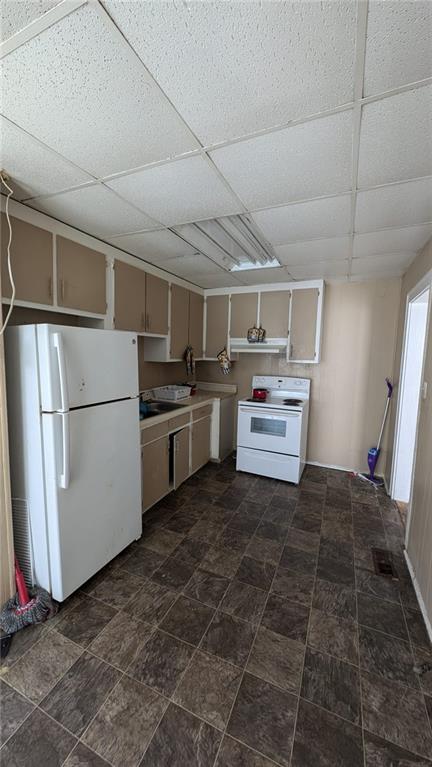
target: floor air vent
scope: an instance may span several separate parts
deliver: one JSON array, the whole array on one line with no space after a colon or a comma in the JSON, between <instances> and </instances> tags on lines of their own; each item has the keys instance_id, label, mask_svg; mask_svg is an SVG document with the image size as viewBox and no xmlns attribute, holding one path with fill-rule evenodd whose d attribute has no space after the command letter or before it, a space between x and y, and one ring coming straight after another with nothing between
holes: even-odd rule
<instances>
[{"instance_id":1,"label":"floor air vent","mask_svg":"<svg viewBox=\"0 0 432 767\"><path fill-rule=\"evenodd\" d=\"M394 579L398 579L398 575L394 566L392 553L386 549L372 548L371 550L376 574L382 576Z\"/></svg>"}]
</instances>

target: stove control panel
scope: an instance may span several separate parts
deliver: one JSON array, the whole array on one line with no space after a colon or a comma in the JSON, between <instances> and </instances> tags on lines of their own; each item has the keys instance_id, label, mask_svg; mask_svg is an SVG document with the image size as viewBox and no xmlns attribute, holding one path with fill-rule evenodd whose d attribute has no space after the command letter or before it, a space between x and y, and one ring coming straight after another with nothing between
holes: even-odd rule
<instances>
[{"instance_id":1,"label":"stove control panel","mask_svg":"<svg viewBox=\"0 0 432 767\"><path fill-rule=\"evenodd\" d=\"M289 377L267 376L254 376L252 382L253 388L266 388L273 391L278 390L288 390L292 391L296 390L300 392L305 392L309 393L310 387L310 379L302 379Z\"/></svg>"}]
</instances>

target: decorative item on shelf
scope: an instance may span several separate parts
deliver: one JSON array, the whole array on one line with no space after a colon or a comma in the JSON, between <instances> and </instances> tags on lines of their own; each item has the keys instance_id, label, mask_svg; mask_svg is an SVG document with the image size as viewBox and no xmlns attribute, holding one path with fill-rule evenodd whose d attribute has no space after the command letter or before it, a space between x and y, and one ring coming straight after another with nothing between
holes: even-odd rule
<instances>
[{"instance_id":1,"label":"decorative item on shelf","mask_svg":"<svg viewBox=\"0 0 432 767\"><path fill-rule=\"evenodd\" d=\"M250 343L257 343L259 340L259 329L258 329L255 324L253 327L248 329L247 334L247 341Z\"/></svg>"},{"instance_id":2,"label":"decorative item on shelf","mask_svg":"<svg viewBox=\"0 0 432 767\"><path fill-rule=\"evenodd\" d=\"M259 329L255 324L253 327L248 329L247 334L247 339L248 343L263 343L265 340L266 331L260 325Z\"/></svg>"},{"instance_id":3,"label":"decorative item on shelf","mask_svg":"<svg viewBox=\"0 0 432 767\"><path fill-rule=\"evenodd\" d=\"M193 349L191 345L187 345L184 355L184 358L186 362L186 370L188 376L195 374L195 361Z\"/></svg>"},{"instance_id":4,"label":"decorative item on shelf","mask_svg":"<svg viewBox=\"0 0 432 767\"><path fill-rule=\"evenodd\" d=\"M221 368L221 370L224 375L228 375L231 371L232 367L232 364L228 356L226 346L216 355L218 360Z\"/></svg>"}]
</instances>

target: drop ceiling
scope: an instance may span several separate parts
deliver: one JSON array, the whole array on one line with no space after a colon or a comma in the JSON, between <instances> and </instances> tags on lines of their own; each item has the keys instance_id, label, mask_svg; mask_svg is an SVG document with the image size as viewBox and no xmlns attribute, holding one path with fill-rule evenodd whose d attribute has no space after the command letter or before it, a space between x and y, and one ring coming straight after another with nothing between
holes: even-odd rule
<instances>
[{"instance_id":1,"label":"drop ceiling","mask_svg":"<svg viewBox=\"0 0 432 767\"><path fill-rule=\"evenodd\" d=\"M318 278L350 280L402 275L432 232L432 2L425 1L321 2L178 2L110 0L38 0L2 1L2 45L1 165L13 177L16 197L24 203L204 288L222 287ZM188 241L191 223L244 214L275 255L281 266L231 273L227 264Z\"/></svg>"}]
</instances>

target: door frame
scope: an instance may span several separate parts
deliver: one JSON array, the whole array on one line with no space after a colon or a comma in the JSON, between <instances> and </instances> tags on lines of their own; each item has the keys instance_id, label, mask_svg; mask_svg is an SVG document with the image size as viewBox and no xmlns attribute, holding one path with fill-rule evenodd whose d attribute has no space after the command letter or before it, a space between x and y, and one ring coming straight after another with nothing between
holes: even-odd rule
<instances>
[{"instance_id":1,"label":"door frame","mask_svg":"<svg viewBox=\"0 0 432 767\"><path fill-rule=\"evenodd\" d=\"M406 360L408 348L408 337L410 304L424 292L429 289L429 297L426 324L426 338L431 318L432 296L432 270L429 270L408 293L406 297L403 332L403 339L399 379L393 448L393 456L390 479L390 497L393 498L396 476L396 469L400 438L400 431L402 411L402 398L406 377ZM405 545L408 541L411 518L412 491L414 480L417 449L417 443L420 413L420 406L417 413L416 431L413 458L413 467L410 488L405 535ZM423 351L423 355L421 371L421 380L423 382L426 352L426 342Z\"/></svg>"}]
</instances>

